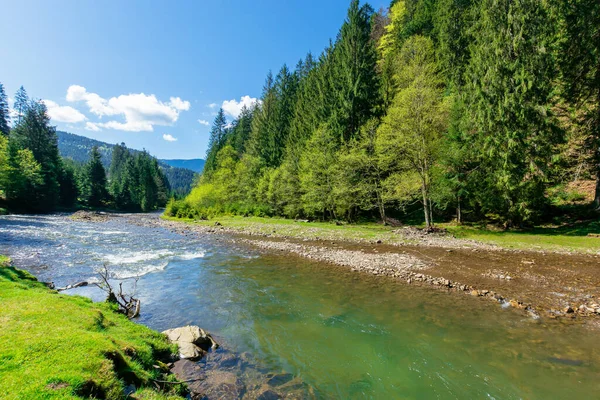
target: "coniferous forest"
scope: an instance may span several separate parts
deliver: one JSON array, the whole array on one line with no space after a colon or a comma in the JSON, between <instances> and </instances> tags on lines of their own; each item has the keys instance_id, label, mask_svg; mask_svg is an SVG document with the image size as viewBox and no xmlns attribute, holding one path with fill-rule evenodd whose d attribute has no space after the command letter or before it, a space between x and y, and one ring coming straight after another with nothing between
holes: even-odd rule
<instances>
[{"instance_id":1,"label":"coniferous forest","mask_svg":"<svg viewBox=\"0 0 600 400\"><path fill-rule=\"evenodd\" d=\"M0 207L4 206L14 211L29 212L47 212L59 209L70 209L77 206L97 208L108 208L126 211L150 211L165 205L171 192L169 184L156 159L145 152L132 152L122 144L114 146L110 170L106 171L97 147L93 147L89 160L84 163L79 163L70 158L62 158L59 154L56 130L50 123L46 107L43 102L31 100L22 86L15 96L14 110L16 114L11 122L7 97L3 87L0 83L0 189L4 195Z\"/></svg>"},{"instance_id":2,"label":"coniferous forest","mask_svg":"<svg viewBox=\"0 0 600 400\"><path fill-rule=\"evenodd\" d=\"M354 221L359 219L400 220L420 218L429 227L434 220L493 221L506 227L531 225L565 211L556 205L567 196L566 184L578 180L596 180L596 190L591 213L600 206L600 5L597 0L396 0L385 10L375 10L354 0L335 40L319 55L308 54L293 67L285 65L275 74L268 73L259 103L247 109L230 125L221 109L213 123L205 168L199 184L185 200L169 203L167 215L199 219L224 213Z\"/></svg>"}]
</instances>

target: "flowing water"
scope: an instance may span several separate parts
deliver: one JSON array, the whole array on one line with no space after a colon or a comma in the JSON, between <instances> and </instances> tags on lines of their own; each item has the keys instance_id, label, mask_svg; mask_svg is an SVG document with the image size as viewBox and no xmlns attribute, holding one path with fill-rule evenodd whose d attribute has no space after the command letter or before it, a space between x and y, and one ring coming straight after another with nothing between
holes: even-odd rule
<instances>
[{"instance_id":1,"label":"flowing water","mask_svg":"<svg viewBox=\"0 0 600 400\"><path fill-rule=\"evenodd\" d=\"M411 287L390 279L367 276L285 255L265 255L215 236L182 236L160 228L148 228L129 223L127 218L114 218L105 223L75 222L63 216L0 216L0 252L10 255L18 266L28 269L44 281L54 281L57 286L96 278L96 269L105 263L120 280L141 275L136 287L142 302L141 323L158 330L190 324L198 325L222 338L228 347L238 353L248 352L264 370L291 373L313 388L318 398L363 399L591 399L600 397L600 358L597 332L583 327L531 319L518 312L488 301L426 288ZM102 300L102 293L91 287L69 291Z\"/></svg>"}]
</instances>

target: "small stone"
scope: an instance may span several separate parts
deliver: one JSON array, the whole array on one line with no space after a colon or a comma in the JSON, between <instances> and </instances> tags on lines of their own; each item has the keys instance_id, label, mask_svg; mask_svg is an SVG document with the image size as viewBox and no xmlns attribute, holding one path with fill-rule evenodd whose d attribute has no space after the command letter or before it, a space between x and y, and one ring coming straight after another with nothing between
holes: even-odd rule
<instances>
[{"instance_id":1,"label":"small stone","mask_svg":"<svg viewBox=\"0 0 600 400\"><path fill-rule=\"evenodd\" d=\"M477 290L473 290L469 293L473 296L477 296L475 297L479 296L479 292Z\"/></svg>"},{"instance_id":2,"label":"small stone","mask_svg":"<svg viewBox=\"0 0 600 400\"><path fill-rule=\"evenodd\" d=\"M569 306L567 307L562 311L567 314L574 313L574 311L572 307Z\"/></svg>"}]
</instances>

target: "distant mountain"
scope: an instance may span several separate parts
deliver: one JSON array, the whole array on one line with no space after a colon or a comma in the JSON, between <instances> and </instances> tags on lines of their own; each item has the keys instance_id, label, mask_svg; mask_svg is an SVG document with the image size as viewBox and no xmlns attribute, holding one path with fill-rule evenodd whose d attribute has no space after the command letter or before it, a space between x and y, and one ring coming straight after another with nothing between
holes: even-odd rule
<instances>
[{"instance_id":1,"label":"distant mountain","mask_svg":"<svg viewBox=\"0 0 600 400\"><path fill-rule=\"evenodd\" d=\"M203 169L205 163L205 159L187 159L189 160L181 159L161 159L161 161L171 166L179 168L186 168L194 171L198 173L201 173Z\"/></svg>"},{"instance_id":2,"label":"distant mountain","mask_svg":"<svg viewBox=\"0 0 600 400\"><path fill-rule=\"evenodd\" d=\"M63 157L70 158L79 163L84 163L88 161L91 150L94 146L97 146L101 155L104 166L108 169L111 164L113 144L108 143L62 131L57 131L59 152ZM204 160L200 159L192 160L163 160L157 159L166 176L173 191L178 194L187 194L191 189L198 171L194 169L171 164L170 161L194 161L193 165L204 165ZM139 150L129 149L133 152L139 152Z\"/></svg>"}]
</instances>

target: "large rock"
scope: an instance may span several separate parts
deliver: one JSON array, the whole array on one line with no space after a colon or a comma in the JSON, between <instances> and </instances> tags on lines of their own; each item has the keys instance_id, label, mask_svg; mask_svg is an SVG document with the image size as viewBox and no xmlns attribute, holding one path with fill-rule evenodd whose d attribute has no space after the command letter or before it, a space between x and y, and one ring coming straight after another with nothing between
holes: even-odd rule
<instances>
[{"instance_id":1,"label":"large rock","mask_svg":"<svg viewBox=\"0 0 600 400\"><path fill-rule=\"evenodd\" d=\"M206 354L209 349L216 349L218 345L207 332L197 326L186 326L184 327L170 329L163 332L168 338L170 342L178 345L180 354L180 358L185 359L196 360L201 358Z\"/></svg>"}]
</instances>

